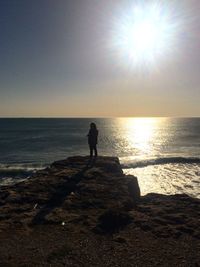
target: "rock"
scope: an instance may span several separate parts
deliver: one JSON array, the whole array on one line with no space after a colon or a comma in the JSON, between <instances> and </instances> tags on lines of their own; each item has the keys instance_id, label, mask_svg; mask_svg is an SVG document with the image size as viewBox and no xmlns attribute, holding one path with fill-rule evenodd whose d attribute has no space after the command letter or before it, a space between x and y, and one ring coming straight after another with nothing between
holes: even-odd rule
<instances>
[{"instance_id":1,"label":"rock","mask_svg":"<svg viewBox=\"0 0 200 267\"><path fill-rule=\"evenodd\" d=\"M176 228L178 231L186 233L191 234L195 231L194 230L188 227L182 226L180 226Z\"/></svg>"},{"instance_id":2,"label":"rock","mask_svg":"<svg viewBox=\"0 0 200 267\"><path fill-rule=\"evenodd\" d=\"M27 221L28 225L37 224L51 224L60 223L60 221L66 221L70 218L74 218L75 213L77 218L90 214L87 223L93 225L97 221L101 214L110 209L116 211L116 224L113 229L121 228L125 222L127 215L121 214L117 214L120 210L125 211L131 210L136 204L136 200L138 201L139 194L138 185L135 177L129 176L127 180L119 163L119 159L115 157L97 157L92 160L88 157L77 156L54 162L47 168L34 173L33 177L21 183L11 186L7 186L0 190L0 209L1 219L0 230L6 223L6 214L9 214L10 218L16 221ZM130 185L132 189L132 195L129 194ZM79 219L78 224L83 222ZM76 220L70 220L75 223ZM134 196L134 191L137 194Z\"/></svg>"},{"instance_id":3,"label":"rock","mask_svg":"<svg viewBox=\"0 0 200 267\"><path fill-rule=\"evenodd\" d=\"M180 236L187 235L199 240L200 236L199 220L200 208L200 200L192 198L184 194L180 195L169 196L152 193L141 197L137 178L133 176L123 174L118 158L114 157L97 157L92 160L88 157L72 157L52 163L50 167L35 173L32 177L25 181L15 185L0 188L0 230L18 225L23 222L22 226L27 225L31 227L35 225L56 225L66 221L66 225L75 229L90 231L94 229L96 233L113 233L121 231L127 225L131 223L130 227L155 235L157 237L171 237L176 239Z\"/></svg>"},{"instance_id":4,"label":"rock","mask_svg":"<svg viewBox=\"0 0 200 267\"><path fill-rule=\"evenodd\" d=\"M128 188L130 195L132 198L135 204L137 204L139 202L140 198L140 190L138 182L137 177L136 177L129 175L126 177L128 181Z\"/></svg>"},{"instance_id":5,"label":"rock","mask_svg":"<svg viewBox=\"0 0 200 267\"><path fill-rule=\"evenodd\" d=\"M153 193L141 197L137 177L124 175L118 159L113 157L99 157L91 161L88 157L72 157L54 163L48 168L33 175L30 179L15 185L0 188L0 259L5 259L6 263L0 260L0 266L38 266L42 265L64 266L117 266L198 266L199 258L197 251L199 251L200 228L199 226L200 200L184 195L167 196ZM13 256L9 261L8 254ZM180 254L185 257L179 259ZM184 261L187 255L188 260ZM34 246L38 250L33 250Z\"/></svg>"},{"instance_id":6,"label":"rock","mask_svg":"<svg viewBox=\"0 0 200 267\"><path fill-rule=\"evenodd\" d=\"M131 223L132 219L130 215L128 213L116 210L106 210L98 219L98 223L96 228L104 233L113 233L118 231L124 228L126 225Z\"/></svg>"},{"instance_id":7,"label":"rock","mask_svg":"<svg viewBox=\"0 0 200 267\"><path fill-rule=\"evenodd\" d=\"M126 239L125 239L122 237L118 236L114 238L113 241L120 243L126 243Z\"/></svg>"}]
</instances>

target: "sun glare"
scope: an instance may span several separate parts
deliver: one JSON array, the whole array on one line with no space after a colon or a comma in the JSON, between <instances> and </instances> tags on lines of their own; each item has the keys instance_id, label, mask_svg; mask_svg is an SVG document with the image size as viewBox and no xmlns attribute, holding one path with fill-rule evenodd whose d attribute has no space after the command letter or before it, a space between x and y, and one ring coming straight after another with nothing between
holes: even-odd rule
<instances>
[{"instance_id":1,"label":"sun glare","mask_svg":"<svg viewBox=\"0 0 200 267\"><path fill-rule=\"evenodd\" d=\"M156 132L158 120L157 120L153 118L118 118L118 122L122 128L123 130L123 138L125 139L124 146L126 151L134 151L134 155L139 155L142 153L147 156L151 154L152 154L152 150L153 140L156 134Z\"/></svg>"},{"instance_id":2,"label":"sun glare","mask_svg":"<svg viewBox=\"0 0 200 267\"><path fill-rule=\"evenodd\" d=\"M125 16L117 20L116 31L115 29L114 45L120 55L131 63L147 63L145 64L153 63L161 56L166 55L170 51L174 50L178 26L177 22L173 17L172 11L166 6L161 5L154 2L154 4L147 4L140 6L138 5L129 10Z\"/></svg>"},{"instance_id":3,"label":"sun glare","mask_svg":"<svg viewBox=\"0 0 200 267\"><path fill-rule=\"evenodd\" d=\"M124 119L124 126L127 127L127 135L126 135L129 145L135 148L139 151L145 153L149 153L151 149L151 142L154 135L154 133L156 125L156 120L153 118L126 118L128 119Z\"/></svg>"}]
</instances>

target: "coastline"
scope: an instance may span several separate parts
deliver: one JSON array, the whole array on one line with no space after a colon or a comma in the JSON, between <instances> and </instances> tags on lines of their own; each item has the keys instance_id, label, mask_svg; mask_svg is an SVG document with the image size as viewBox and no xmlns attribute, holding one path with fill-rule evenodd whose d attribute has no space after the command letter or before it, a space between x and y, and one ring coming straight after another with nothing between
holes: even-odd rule
<instances>
[{"instance_id":1,"label":"coastline","mask_svg":"<svg viewBox=\"0 0 200 267\"><path fill-rule=\"evenodd\" d=\"M118 158L112 157L98 157L95 162L89 162L89 157L72 157L65 160L52 163L49 168L36 172L31 178L16 185L0 187L0 265L6 266L110 266L199 266L200 258L199 252L200 242L199 216L200 212L200 200L184 195L173 195L169 196L156 194L151 194L141 197L136 177L123 174Z\"/></svg>"}]
</instances>

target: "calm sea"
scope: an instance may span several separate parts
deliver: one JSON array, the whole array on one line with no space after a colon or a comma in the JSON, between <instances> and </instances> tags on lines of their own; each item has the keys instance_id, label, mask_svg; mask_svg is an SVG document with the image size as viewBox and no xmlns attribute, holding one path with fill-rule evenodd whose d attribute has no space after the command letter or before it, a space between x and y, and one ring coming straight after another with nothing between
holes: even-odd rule
<instances>
[{"instance_id":1,"label":"calm sea","mask_svg":"<svg viewBox=\"0 0 200 267\"><path fill-rule=\"evenodd\" d=\"M99 130L99 142L98 146L99 154L119 157L125 173L133 174L137 176L141 187L142 194L153 192L166 194L185 193L195 197L200 197L200 118L120 118L76 119L0 119L1 130L0 131L0 184L1 186L27 179L35 170L42 168L54 161L75 155L88 155L89 153L86 136L88 132L90 122L95 122Z\"/></svg>"}]
</instances>

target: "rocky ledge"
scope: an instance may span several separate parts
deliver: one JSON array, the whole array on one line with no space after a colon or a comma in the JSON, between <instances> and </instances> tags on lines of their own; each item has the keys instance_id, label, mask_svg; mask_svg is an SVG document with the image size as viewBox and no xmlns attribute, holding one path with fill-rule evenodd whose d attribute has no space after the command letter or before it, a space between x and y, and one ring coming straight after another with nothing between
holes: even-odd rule
<instances>
[{"instance_id":1,"label":"rocky ledge","mask_svg":"<svg viewBox=\"0 0 200 267\"><path fill-rule=\"evenodd\" d=\"M118 158L112 157L101 157L91 160L87 157L72 157L52 163L50 167L38 172L25 181L13 186L5 186L0 188L0 266L107 266L173 266L180 264L179 266L199 266L200 230L200 200L192 198L186 195L176 195L170 196L151 194L141 197L137 177L123 174Z\"/></svg>"}]
</instances>

